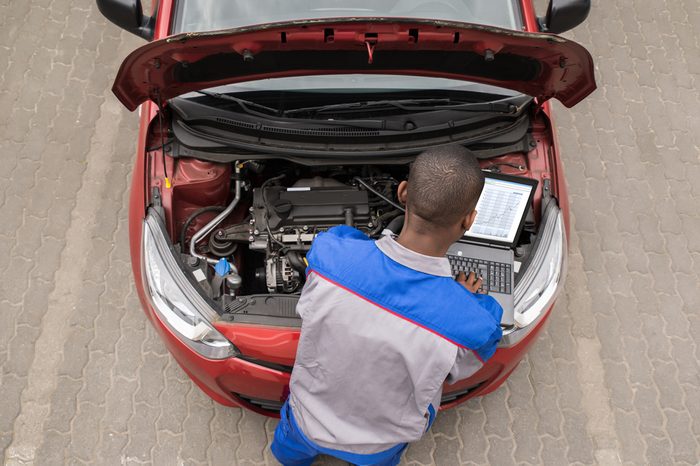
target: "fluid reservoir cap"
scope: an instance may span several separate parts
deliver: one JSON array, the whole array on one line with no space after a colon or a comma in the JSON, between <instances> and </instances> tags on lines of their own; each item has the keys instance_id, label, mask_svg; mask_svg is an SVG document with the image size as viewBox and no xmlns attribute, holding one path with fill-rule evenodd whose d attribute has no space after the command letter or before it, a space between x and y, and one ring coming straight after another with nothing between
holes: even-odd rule
<instances>
[{"instance_id":1,"label":"fluid reservoir cap","mask_svg":"<svg viewBox=\"0 0 700 466\"><path fill-rule=\"evenodd\" d=\"M217 263L215 266L215 273L219 276L223 277L229 274L231 270L231 266L227 260L223 258L221 258Z\"/></svg>"}]
</instances>

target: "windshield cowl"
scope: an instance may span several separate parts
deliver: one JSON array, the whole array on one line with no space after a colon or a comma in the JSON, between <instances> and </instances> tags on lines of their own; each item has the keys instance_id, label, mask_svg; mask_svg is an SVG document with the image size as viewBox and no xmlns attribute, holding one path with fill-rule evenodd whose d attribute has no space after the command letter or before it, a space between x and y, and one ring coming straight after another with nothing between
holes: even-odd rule
<instances>
[{"instance_id":1,"label":"windshield cowl","mask_svg":"<svg viewBox=\"0 0 700 466\"><path fill-rule=\"evenodd\" d=\"M342 120L359 116L379 116L384 117L397 115L408 116L420 113L436 112L449 113L456 116L469 113L486 115L490 114L513 115L519 113L531 102L532 98L521 94L515 96L503 97L486 94L445 92L440 90L407 92L397 92L389 91L367 95L351 88L330 93L319 93L313 90L286 92L222 93L205 90L187 94L183 98L193 99L209 106L222 108L235 112L240 112L264 118L292 118L328 121ZM375 98L367 101L368 96Z\"/></svg>"},{"instance_id":2,"label":"windshield cowl","mask_svg":"<svg viewBox=\"0 0 700 466\"><path fill-rule=\"evenodd\" d=\"M531 106L525 106L517 114L477 113L442 110L381 118L361 117L339 120L323 120L260 116L210 105L192 98L178 97L169 102L168 109L172 116L172 130L179 147L175 152L182 156L221 161L225 154L242 150L254 152L290 156L326 158L351 157L355 159L372 155L396 156L411 154L431 146L451 143L480 144L473 149L494 153L503 153L529 149L528 133ZM212 158L212 151L219 154Z\"/></svg>"}]
</instances>

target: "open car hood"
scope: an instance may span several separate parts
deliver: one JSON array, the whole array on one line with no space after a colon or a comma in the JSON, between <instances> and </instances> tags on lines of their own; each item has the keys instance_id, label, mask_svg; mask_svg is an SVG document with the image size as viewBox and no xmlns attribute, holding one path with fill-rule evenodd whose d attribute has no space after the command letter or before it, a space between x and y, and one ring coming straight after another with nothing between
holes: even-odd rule
<instances>
[{"instance_id":1,"label":"open car hood","mask_svg":"<svg viewBox=\"0 0 700 466\"><path fill-rule=\"evenodd\" d=\"M388 18L343 18L284 22L217 31L179 34L144 45L130 54L121 65L112 90L124 105L132 111L149 99L157 103L185 93L231 83L278 77L331 74L392 74L447 78L487 84L508 88L537 98L540 103L554 97L570 108L596 89L592 58L585 48L572 41L550 34L522 32L481 25L435 20Z\"/></svg>"}]
</instances>

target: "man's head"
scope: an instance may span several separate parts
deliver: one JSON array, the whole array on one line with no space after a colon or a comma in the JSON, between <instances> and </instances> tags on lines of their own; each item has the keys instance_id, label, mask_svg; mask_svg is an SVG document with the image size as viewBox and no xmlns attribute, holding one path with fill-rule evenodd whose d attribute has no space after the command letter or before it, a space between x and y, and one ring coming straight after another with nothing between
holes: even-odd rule
<instances>
[{"instance_id":1,"label":"man's head","mask_svg":"<svg viewBox=\"0 0 700 466\"><path fill-rule=\"evenodd\" d=\"M457 238L472 225L476 214L475 207L484 185L484 177L477 160L473 153L461 146L451 145L427 150L419 155L411 166L408 182L403 182L398 189L399 200L406 204L408 215L417 217L423 228L454 233Z\"/></svg>"}]
</instances>

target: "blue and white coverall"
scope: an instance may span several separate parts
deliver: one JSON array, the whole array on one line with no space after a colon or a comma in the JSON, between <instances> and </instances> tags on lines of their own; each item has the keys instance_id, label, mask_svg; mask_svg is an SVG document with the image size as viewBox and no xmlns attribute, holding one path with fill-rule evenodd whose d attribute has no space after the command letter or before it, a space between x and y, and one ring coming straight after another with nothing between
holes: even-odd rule
<instances>
[{"instance_id":1,"label":"blue and white coverall","mask_svg":"<svg viewBox=\"0 0 700 466\"><path fill-rule=\"evenodd\" d=\"M418 441L431 425L440 403L443 381L454 382L474 374L495 351L502 334L500 324L502 309L492 297L471 293L454 280L448 259L423 255L402 246L389 234L374 242L359 230L345 226L338 226L318 235L308 255L307 279L297 306L302 322L301 334L290 384L290 395L283 409L272 447L273 453L284 466L309 465L317 454L328 454L355 464L397 464L408 442Z\"/></svg>"}]
</instances>

